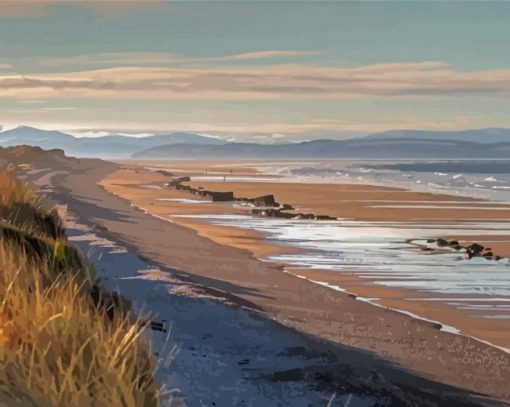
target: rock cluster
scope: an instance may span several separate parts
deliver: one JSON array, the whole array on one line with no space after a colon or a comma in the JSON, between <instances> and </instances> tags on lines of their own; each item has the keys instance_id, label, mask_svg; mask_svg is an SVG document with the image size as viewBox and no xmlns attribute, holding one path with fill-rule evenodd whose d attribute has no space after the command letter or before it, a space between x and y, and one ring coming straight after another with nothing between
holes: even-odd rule
<instances>
[{"instance_id":1,"label":"rock cluster","mask_svg":"<svg viewBox=\"0 0 510 407\"><path fill-rule=\"evenodd\" d=\"M482 257L489 260L495 260L497 261L502 259L502 257L494 254L490 247L485 247L477 243L474 243L466 247L460 246L458 240L452 240L450 241L440 238L436 239L428 239L426 243L435 243L439 247L449 247L458 250L464 249L464 257L467 259L471 259L474 257Z\"/></svg>"}]
</instances>

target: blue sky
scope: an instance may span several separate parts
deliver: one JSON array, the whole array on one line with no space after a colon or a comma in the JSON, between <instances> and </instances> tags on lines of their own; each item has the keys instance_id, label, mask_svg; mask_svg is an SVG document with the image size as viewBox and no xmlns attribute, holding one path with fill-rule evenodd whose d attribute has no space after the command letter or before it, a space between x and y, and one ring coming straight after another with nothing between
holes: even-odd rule
<instances>
[{"instance_id":1,"label":"blue sky","mask_svg":"<svg viewBox=\"0 0 510 407\"><path fill-rule=\"evenodd\" d=\"M145 133L168 131L196 131L235 139L274 140L349 136L393 129L410 128L451 130L482 127L510 127L510 2L424 2L416 1L342 2L269 1L92 2L40 0L34 3L23 1L3 2L0 11L0 123L7 127L23 124L59 129L90 135L102 132Z\"/></svg>"}]
</instances>

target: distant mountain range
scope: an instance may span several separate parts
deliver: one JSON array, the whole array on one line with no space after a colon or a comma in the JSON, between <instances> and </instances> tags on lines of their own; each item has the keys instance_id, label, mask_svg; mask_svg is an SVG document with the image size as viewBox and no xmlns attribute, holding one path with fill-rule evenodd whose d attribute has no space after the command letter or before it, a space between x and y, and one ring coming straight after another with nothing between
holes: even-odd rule
<instances>
[{"instance_id":1,"label":"distant mountain range","mask_svg":"<svg viewBox=\"0 0 510 407\"><path fill-rule=\"evenodd\" d=\"M283 145L268 145L233 143L216 146L181 144L171 145L148 149L134 154L132 158L143 159L177 159L190 158L205 159L240 159L244 158L253 159L277 158L282 159L307 158L318 158L331 159L338 158L385 159L424 159L447 158L510 158L510 142L485 144L451 140L430 140L399 138L380 139L368 138L359 138L339 141L333 140L321 140Z\"/></svg>"},{"instance_id":2,"label":"distant mountain range","mask_svg":"<svg viewBox=\"0 0 510 407\"><path fill-rule=\"evenodd\" d=\"M510 158L510 129L487 129L446 132L407 130L392 131L344 140L316 140L307 142L279 144L229 143L223 140L191 133L175 133L138 138L118 135L90 138L78 138L61 132L43 130L30 127L19 127L0 133L0 146L29 145L49 149L58 148L64 150L67 155L83 157L154 159L236 159L251 158L255 159L274 158L292 159L297 158L328 158L397 159L474 158Z\"/></svg>"},{"instance_id":3,"label":"distant mountain range","mask_svg":"<svg viewBox=\"0 0 510 407\"><path fill-rule=\"evenodd\" d=\"M24 126L0 132L0 146L5 147L20 145L38 146L44 149L63 149L68 156L113 158L128 158L134 153L142 150L159 146L179 143L219 145L226 142L219 139L199 135L191 133L173 133L166 135L157 135L145 137L132 137L120 135L112 135L92 138L88 137L77 138L71 135L57 131L50 131Z\"/></svg>"}]
</instances>

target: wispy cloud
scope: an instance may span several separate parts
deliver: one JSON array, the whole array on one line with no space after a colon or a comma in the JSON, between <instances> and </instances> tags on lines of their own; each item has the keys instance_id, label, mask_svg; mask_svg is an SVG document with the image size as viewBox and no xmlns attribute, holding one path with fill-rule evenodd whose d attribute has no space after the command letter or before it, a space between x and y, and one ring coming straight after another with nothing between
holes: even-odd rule
<instances>
[{"instance_id":1,"label":"wispy cloud","mask_svg":"<svg viewBox=\"0 0 510 407\"><path fill-rule=\"evenodd\" d=\"M319 51L310 51L288 50L268 50L264 51L260 51L248 52L238 54L209 58L209 60L214 61L226 61L245 60L263 59L274 58L291 57L312 56L321 54ZM207 58L202 60L207 61Z\"/></svg>"},{"instance_id":2,"label":"wispy cloud","mask_svg":"<svg viewBox=\"0 0 510 407\"><path fill-rule=\"evenodd\" d=\"M0 70L5 69L9 69L13 67L10 64L0 63Z\"/></svg>"},{"instance_id":3,"label":"wispy cloud","mask_svg":"<svg viewBox=\"0 0 510 407\"><path fill-rule=\"evenodd\" d=\"M458 70L446 63L434 61L425 62L377 64L350 68L327 68L307 65L217 66L194 68L116 68L55 74L13 75L0 75L0 97L9 97L22 99L77 98L120 98L188 100L258 100L291 99L337 99L353 97L394 96L412 95L416 96L453 95L510 95L510 69L465 71Z\"/></svg>"},{"instance_id":4,"label":"wispy cloud","mask_svg":"<svg viewBox=\"0 0 510 407\"><path fill-rule=\"evenodd\" d=\"M288 58L319 55L321 53L316 51L281 50L268 50L264 51L258 51L241 53L229 55L208 57L190 57L174 53L148 53L142 52L104 53L92 54L58 58L46 58L39 61L40 65L50 67L87 65L102 66L107 65L112 67L127 66L145 66L149 65L156 66L205 64L210 63L261 60L279 58Z\"/></svg>"}]
</instances>

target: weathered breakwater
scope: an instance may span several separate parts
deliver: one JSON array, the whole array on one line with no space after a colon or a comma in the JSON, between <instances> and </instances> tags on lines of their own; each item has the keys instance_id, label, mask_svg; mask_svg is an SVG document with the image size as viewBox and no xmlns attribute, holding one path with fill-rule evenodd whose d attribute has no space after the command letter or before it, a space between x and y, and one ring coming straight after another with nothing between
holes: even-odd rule
<instances>
[{"instance_id":1,"label":"weathered breakwater","mask_svg":"<svg viewBox=\"0 0 510 407\"><path fill-rule=\"evenodd\" d=\"M284 203L279 203L275 198L273 194L262 195L254 198L240 197L236 197L233 191L215 191L207 190L201 187L196 188L185 184L192 181L190 177L174 177L173 174L162 170L157 170L160 174L172 177L171 181L164 185L168 187L176 189L174 190L187 192L194 195L212 200L214 202L235 202L247 205L252 215L288 219L332 220L337 220L336 217L325 215L318 215L311 213L298 213L292 205Z\"/></svg>"}]
</instances>

